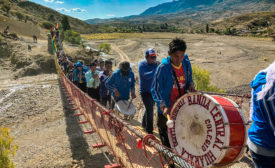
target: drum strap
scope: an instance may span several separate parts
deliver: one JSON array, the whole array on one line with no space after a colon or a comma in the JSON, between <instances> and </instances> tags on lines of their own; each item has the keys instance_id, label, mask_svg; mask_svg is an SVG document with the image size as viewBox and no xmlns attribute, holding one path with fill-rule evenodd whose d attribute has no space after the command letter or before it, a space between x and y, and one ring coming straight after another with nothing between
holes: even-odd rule
<instances>
[{"instance_id":1,"label":"drum strap","mask_svg":"<svg viewBox=\"0 0 275 168\"><path fill-rule=\"evenodd\" d=\"M180 97L179 95L180 98L182 95L180 88L179 81L178 80L175 72L173 68L172 72L174 77L176 81L176 83Z\"/></svg>"}]
</instances>

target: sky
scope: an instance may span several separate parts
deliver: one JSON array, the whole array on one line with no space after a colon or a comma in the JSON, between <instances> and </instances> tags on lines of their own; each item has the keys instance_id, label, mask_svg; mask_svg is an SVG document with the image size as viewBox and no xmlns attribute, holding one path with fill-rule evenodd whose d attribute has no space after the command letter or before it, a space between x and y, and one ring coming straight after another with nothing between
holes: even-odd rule
<instances>
[{"instance_id":1,"label":"sky","mask_svg":"<svg viewBox=\"0 0 275 168\"><path fill-rule=\"evenodd\" d=\"M137 15L149 8L157 5L162 3L171 1L173 0L28 0L42 5L58 11L58 12L83 20L91 19L96 18L107 19L105 18L122 17L132 15Z\"/></svg>"}]
</instances>

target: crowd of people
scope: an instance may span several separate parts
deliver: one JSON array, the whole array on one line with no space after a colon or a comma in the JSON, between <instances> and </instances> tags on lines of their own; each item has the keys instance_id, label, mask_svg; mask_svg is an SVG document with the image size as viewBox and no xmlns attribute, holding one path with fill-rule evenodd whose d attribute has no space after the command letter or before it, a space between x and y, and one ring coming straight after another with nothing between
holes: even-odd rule
<instances>
[{"instance_id":1,"label":"crowd of people","mask_svg":"<svg viewBox=\"0 0 275 168\"><path fill-rule=\"evenodd\" d=\"M175 38L169 44L168 58L163 59L161 63L157 61L157 53L151 48L146 50L144 60L140 61L138 65L139 77L139 91L145 108L145 112L141 124L145 131L149 134L153 134L154 110L154 105L156 104L158 113L157 118L157 123L160 139L163 145L170 147L166 122L171 109L177 99L188 92L192 92L196 91L192 76L192 68L187 54L185 53L187 48L185 41L181 39ZM62 51L58 51L57 55L60 64L70 80L84 92L101 103L103 105L113 109L116 102L122 100L136 99L135 88L136 79L129 62L125 61L119 64L119 68L115 71L112 70L112 61L109 60L103 61L94 60L90 65L84 65L84 61L78 61L75 65L68 59ZM249 139L248 144L252 158L257 168L267 168L275 167L275 88L275 61L268 68L259 72L251 83L252 91L252 101L251 110L253 123L248 132ZM171 163L169 167L175 167Z\"/></svg>"}]
</instances>

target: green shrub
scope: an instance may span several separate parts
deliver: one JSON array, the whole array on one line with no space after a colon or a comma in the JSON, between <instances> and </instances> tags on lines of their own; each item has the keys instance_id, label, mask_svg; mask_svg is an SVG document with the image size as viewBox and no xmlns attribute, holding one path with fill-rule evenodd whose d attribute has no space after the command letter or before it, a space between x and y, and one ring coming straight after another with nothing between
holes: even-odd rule
<instances>
[{"instance_id":1,"label":"green shrub","mask_svg":"<svg viewBox=\"0 0 275 168\"><path fill-rule=\"evenodd\" d=\"M192 68L192 72L193 80L195 84L197 90L213 92L224 92L224 90L220 89L219 88L215 86L210 84L210 75L209 71L206 70L202 68L199 68L199 66L193 66Z\"/></svg>"},{"instance_id":2,"label":"green shrub","mask_svg":"<svg viewBox=\"0 0 275 168\"><path fill-rule=\"evenodd\" d=\"M215 29L214 28L210 28L209 31L210 33L214 33L215 31Z\"/></svg>"},{"instance_id":3,"label":"green shrub","mask_svg":"<svg viewBox=\"0 0 275 168\"><path fill-rule=\"evenodd\" d=\"M25 17L22 13L18 12L15 13L15 14L20 21L22 21Z\"/></svg>"},{"instance_id":4,"label":"green shrub","mask_svg":"<svg viewBox=\"0 0 275 168\"><path fill-rule=\"evenodd\" d=\"M16 150L18 149L18 146L12 144L13 139L14 138L10 137L9 131L10 133L10 129L6 128L0 128L0 167L3 168L14 168L14 165L10 157L15 155Z\"/></svg>"},{"instance_id":5,"label":"green shrub","mask_svg":"<svg viewBox=\"0 0 275 168\"><path fill-rule=\"evenodd\" d=\"M50 29L55 26L51 23L46 21L43 22L39 25L42 25L40 26L46 29Z\"/></svg>"},{"instance_id":6,"label":"green shrub","mask_svg":"<svg viewBox=\"0 0 275 168\"><path fill-rule=\"evenodd\" d=\"M227 35L231 35L231 29L229 28L225 28L223 32L223 34Z\"/></svg>"},{"instance_id":7,"label":"green shrub","mask_svg":"<svg viewBox=\"0 0 275 168\"><path fill-rule=\"evenodd\" d=\"M65 30L64 36L64 40L65 40L73 44L81 44L81 38L80 33L76 32L72 30L67 30L66 32Z\"/></svg>"},{"instance_id":8,"label":"green shrub","mask_svg":"<svg viewBox=\"0 0 275 168\"><path fill-rule=\"evenodd\" d=\"M100 51L104 51L103 52L108 54L110 52L111 48L110 44L106 43L101 43L101 45L100 43L98 47Z\"/></svg>"}]
</instances>

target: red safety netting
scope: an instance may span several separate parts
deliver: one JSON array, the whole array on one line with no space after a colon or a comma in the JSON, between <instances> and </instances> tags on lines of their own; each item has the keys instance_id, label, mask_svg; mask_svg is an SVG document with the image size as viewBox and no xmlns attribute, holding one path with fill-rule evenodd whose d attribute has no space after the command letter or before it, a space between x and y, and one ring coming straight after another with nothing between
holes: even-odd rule
<instances>
[{"instance_id":1,"label":"red safety netting","mask_svg":"<svg viewBox=\"0 0 275 168\"><path fill-rule=\"evenodd\" d=\"M177 167L191 168L194 167L200 167L191 161L194 158L190 158L191 160L185 159L178 155L170 149L162 145L159 140L151 134L149 135L138 129L122 119L122 118L113 111L108 109L95 100L91 98L72 83L65 75L62 71L56 59L55 59L57 70L61 80L62 87L68 99L74 107L72 109L76 111L75 117L83 116L79 124L89 124L92 129L83 132L86 134L97 133L101 141L94 145L93 147L97 147L107 146L114 157L115 157L117 164L112 167L129 167L133 168L140 167L151 167L156 168L167 167L164 165L173 164ZM248 111L250 106L249 95L242 95L242 96L226 94L219 94L221 95L235 99L235 101L240 107L246 111ZM217 93L206 93L212 95L212 94L217 95ZM248 126L250 122L244 124ZM244 116L248 119L250 116Z\"/></svg>"},{"instance_id":2,"label":"red safety netting","mask_svg":"<svg viewBox=\"0 0 275 168\"><path fill-rule=\"evenodd\" d=\"M56 64L59 76L61 77L61 83L65 93L72 105L74 110L78 111L74 116L82 116L86 119L78 123L81 124L89 124L93 128L83 133L97 133L102 141L94 146L96 147L107 146L115 158L119 166L124 167L138 168L139 167L149 167L158 168L165 167L168 163L174 163L178 167L184 167L188 168L195 167L200 167L189 161L182 158L164 146L152 135L148 135L121 119L121 117L112 111L104 107L98 102L96 100L92 99L73 84L65 75L58 64L56 58Z\"/></svg>"}]
</instances>

